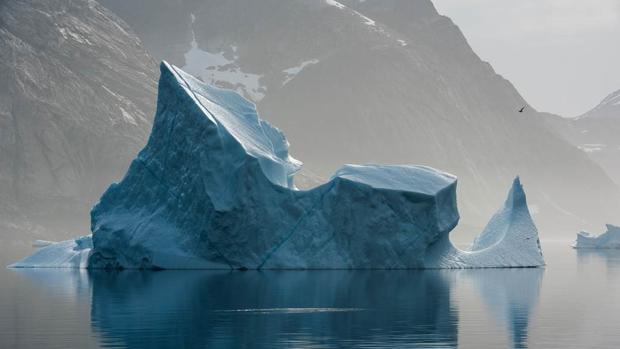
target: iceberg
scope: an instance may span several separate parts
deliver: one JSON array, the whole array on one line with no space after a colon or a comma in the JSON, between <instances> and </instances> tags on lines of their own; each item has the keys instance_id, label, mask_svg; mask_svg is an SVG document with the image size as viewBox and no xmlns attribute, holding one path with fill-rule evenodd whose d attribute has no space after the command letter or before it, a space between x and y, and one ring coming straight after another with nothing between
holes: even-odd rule
<instances>
[{"instance_id":1,"label":"iceberg","mask_svg":"<svg viewBox=\"0 0 620 349\"><path fill-rule=\"evenodd\" d=\"M326 183L309 190L297 190L293 177L303 164L289 155L289 144L281 131L258 117L254 104L232 91L220 89L206 84L166 62L162 62L156 115L149 141L131 165L122 181L111 185L91 212L91 236L45 246L12 267L62 267L116 269L391 269L436 268L533 267L545 265L536 228L529 214L524 191L517 177L504 206L493 218L469 251L459 250L449 242L449 233L457 225L459 218L456 202L456 177L430 167L409 165L345 165Z\"/></svg>"},{"instance_id":2,"label":"iceberg","mask_svg":"<svg viewBox=\"0 0 620 349\"><path fill-rule=\"evenodd\" d=\"M87 235L76 239L59 242L44 241L45 244L34 245L41 240L36 240L32 245L38 249L33 254L16 263L8 266L12 268L87 268L90 255L93 246L91 236Z\"/></svg>"},{"instance_id":3,"label":"iceberg","mask_svg":"<svg viewBox=\"0 0 620 349\"><path fill-rule=\"evenodd\" d=\"M463 280L472 283L478 291L480 298L497 326L504 326L509 340L506 346L510 348L527 348L530 322L530 316L539 301L545 270L541 268L520 268L522 269L498 270L500 269L486 270L472 269L459 273Z\"/></svg>"},{"instance_id":4,"label":"iceberg","mask_svg":"<svg viewBox=\"0 0 620 349\"><path fill-rule=\"evenodd\" d=\"M504 205L491 219L480 235L476 238L468 251L461 250L452 245L447 235L430 247L426 264L426 268L490 268L513 267L530 267L541 266L545 264L536 227L532 219L527 205L525 193L518 177L514 181Z\"/></svg>"},{"instance_id":5,"label":"iceberg","mask_svg":"<svg viewBox=\"0 0 620 349\"><path fill-rule=\"evenodd\" d=\"M578 233L577 238L572 246L573 248L578 249L620 249L620 227L610 224L606 224L607 231L597 236L584 231Z\"/></svg>"}]
</instances>

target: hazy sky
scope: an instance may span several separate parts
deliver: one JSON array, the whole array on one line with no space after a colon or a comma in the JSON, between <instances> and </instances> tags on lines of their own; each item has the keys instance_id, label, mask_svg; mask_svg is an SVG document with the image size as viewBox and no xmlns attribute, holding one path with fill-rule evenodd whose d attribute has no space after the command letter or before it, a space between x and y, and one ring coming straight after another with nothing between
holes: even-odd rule
<instances>
[{"instance_id":1,"label":"hazy sky","mask_svg":"<svg viewBox=\"0 0 620 349\"><path fill-rule=\"evenodd\" d=\"M576 116L594 107L608 94L620 88L620 0L432 0L439 12L450 17L461 29L476 52L482 59L491 63L497 72L510 80L527 100L538 110L551 112L566 116Z\"/></svg>"}]
</instances>

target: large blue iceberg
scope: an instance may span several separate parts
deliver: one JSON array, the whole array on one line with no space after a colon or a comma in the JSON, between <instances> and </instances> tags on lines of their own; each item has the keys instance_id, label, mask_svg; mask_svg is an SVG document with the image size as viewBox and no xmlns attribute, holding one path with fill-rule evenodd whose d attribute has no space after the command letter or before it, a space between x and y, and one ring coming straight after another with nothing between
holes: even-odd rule
<instances>
[{"instance_id":1,"label":"large blue iceberg","mask_svg":"<svg viewBox=\"0 0 620 349\"><path fill-rule=\"evenodd\" d=\"M306 191L296 189L292 178L302 165L289 155L287 141L282 132L259 118L254 105L234 92L209 86L164 61L161 65L157 111L149 142L132 163L122 182L111 185L91 212L92 235L43 247L12 267L60 267L178 269L196 268L219 269L358 269L532 267L544 265L536 228L529 214L524 193L517 178L513 184L504 207L497 213L469 251L458 250L450 242L448 236L459 220L456 202L456 177L425 166L345 165L325 184Z\"/></svg>"}]
</instances>

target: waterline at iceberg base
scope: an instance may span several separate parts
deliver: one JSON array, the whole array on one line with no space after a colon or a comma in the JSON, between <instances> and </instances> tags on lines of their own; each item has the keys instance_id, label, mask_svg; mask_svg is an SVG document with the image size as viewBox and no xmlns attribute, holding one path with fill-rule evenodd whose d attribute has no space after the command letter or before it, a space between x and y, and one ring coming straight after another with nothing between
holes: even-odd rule
<instances>
[{"instance_id":1,"label":"waterline at iceberg base","mask_svg":"<svg viewBox=\"0 0 620 349\"><path fill-rule=\"evenodd\" d=\"M428 167L405 165L347 165L337 171L329 182L308 191L297 190L292 179L302 164L288 155L288 143L282 132L259 118L254 105L232 91L219 89L205 84L175 67L162 62L157 110L150 140L133 162L122 181L111 185L91 212L92 235L43 247L11 267L50 267L132 269L386 269L433 268L535 267L544 265L537 230L530 216L522 186L516 178L504 206L494 216L469 251L459 250L450 243L448 236L459 220L456 202L456 177Z\"/></svg>"}]
</instances>

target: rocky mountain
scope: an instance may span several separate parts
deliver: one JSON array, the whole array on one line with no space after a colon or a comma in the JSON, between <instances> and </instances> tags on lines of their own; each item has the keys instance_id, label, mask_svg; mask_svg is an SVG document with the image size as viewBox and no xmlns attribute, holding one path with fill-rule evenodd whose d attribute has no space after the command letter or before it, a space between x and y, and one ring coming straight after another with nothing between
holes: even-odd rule
<instances>
[{"instance_id":1,"label":"rocky mountain","mask_svg":"<svg viewBox=\"0 0 620 349\"><path fill-rule=\"evenodd\" d=\"M127 24L97 2L90 0L12 0L0 2L0 121L0 240L18 238L24 240L36 238L54 239L88 233L90 224L89 210L110 183L120 179L128 165L145 142L150 130L155 107L157 68L156 63L143 48L140 41Z\"/></svg>"},{"instance_id":2,"label":"rocky mountain","mask_svg":"<svg viewBox=\"0 0 620 349\"><path fill-rule=\"evenodd\" d=\"M602 100L596 107L580 116L572 119L568 119L552 116L548 121L557 132L563 137L584 152L601 166L616 183L620 184L620 140L618 136L620 133L620 90L612 93Z\"/></svg>"},{"instance_id":3,"label":"rocky mountain","mask_svg":"<svg viewBox=\"0 0 620 349\"><path fill-rule=\"evenodd\" d=\"M606 96L595 108L582 115L577 118L578 120L591 119L595 119L620 118L620 89Z\"/></svg>"},{"instance_id":4,"label":"rocky mountain","mask_svg":"<svg viewBox=\"0 0 620 349\"><path fill-rule=\"evenodd\" d=\"M175 0L100 0L130 24L141 37L146 47L160 59L166 59L208 82L237 90L256 103L262 116L282 128L292 144L291 153L305 163L304 177L311 182L325 179L343 163L411 163L431 165L459 176L459 198L463 223L478 226L485 222L502 200L503 190L518 173L529 192L531 208L544 236L553 231L563 233L587 226L598 226L615 216L620 208L620 192L615 184L588 155L571 144L548 122L546 116L533 110L511 84L475 54L458 28L450 19L439 14L429 0L293 0L289 1L267 0ZM525 113L516 112L525 105Z\"/></svg>"},{"instance_id":5,"label":"rocky mountain","mask_svg":"<svg viewBox=\"0 0 620 349\"><path fill-rule=\"evenodd\" d=\"M575 144L581 149L586 152L603 167L615 182L620 184L620 140L618 136L620 133L620 89L606 97L600 104L590 111L582 115L572 122L577 131L572 133L577 135Z\"/></svg>"}]
</instances>

